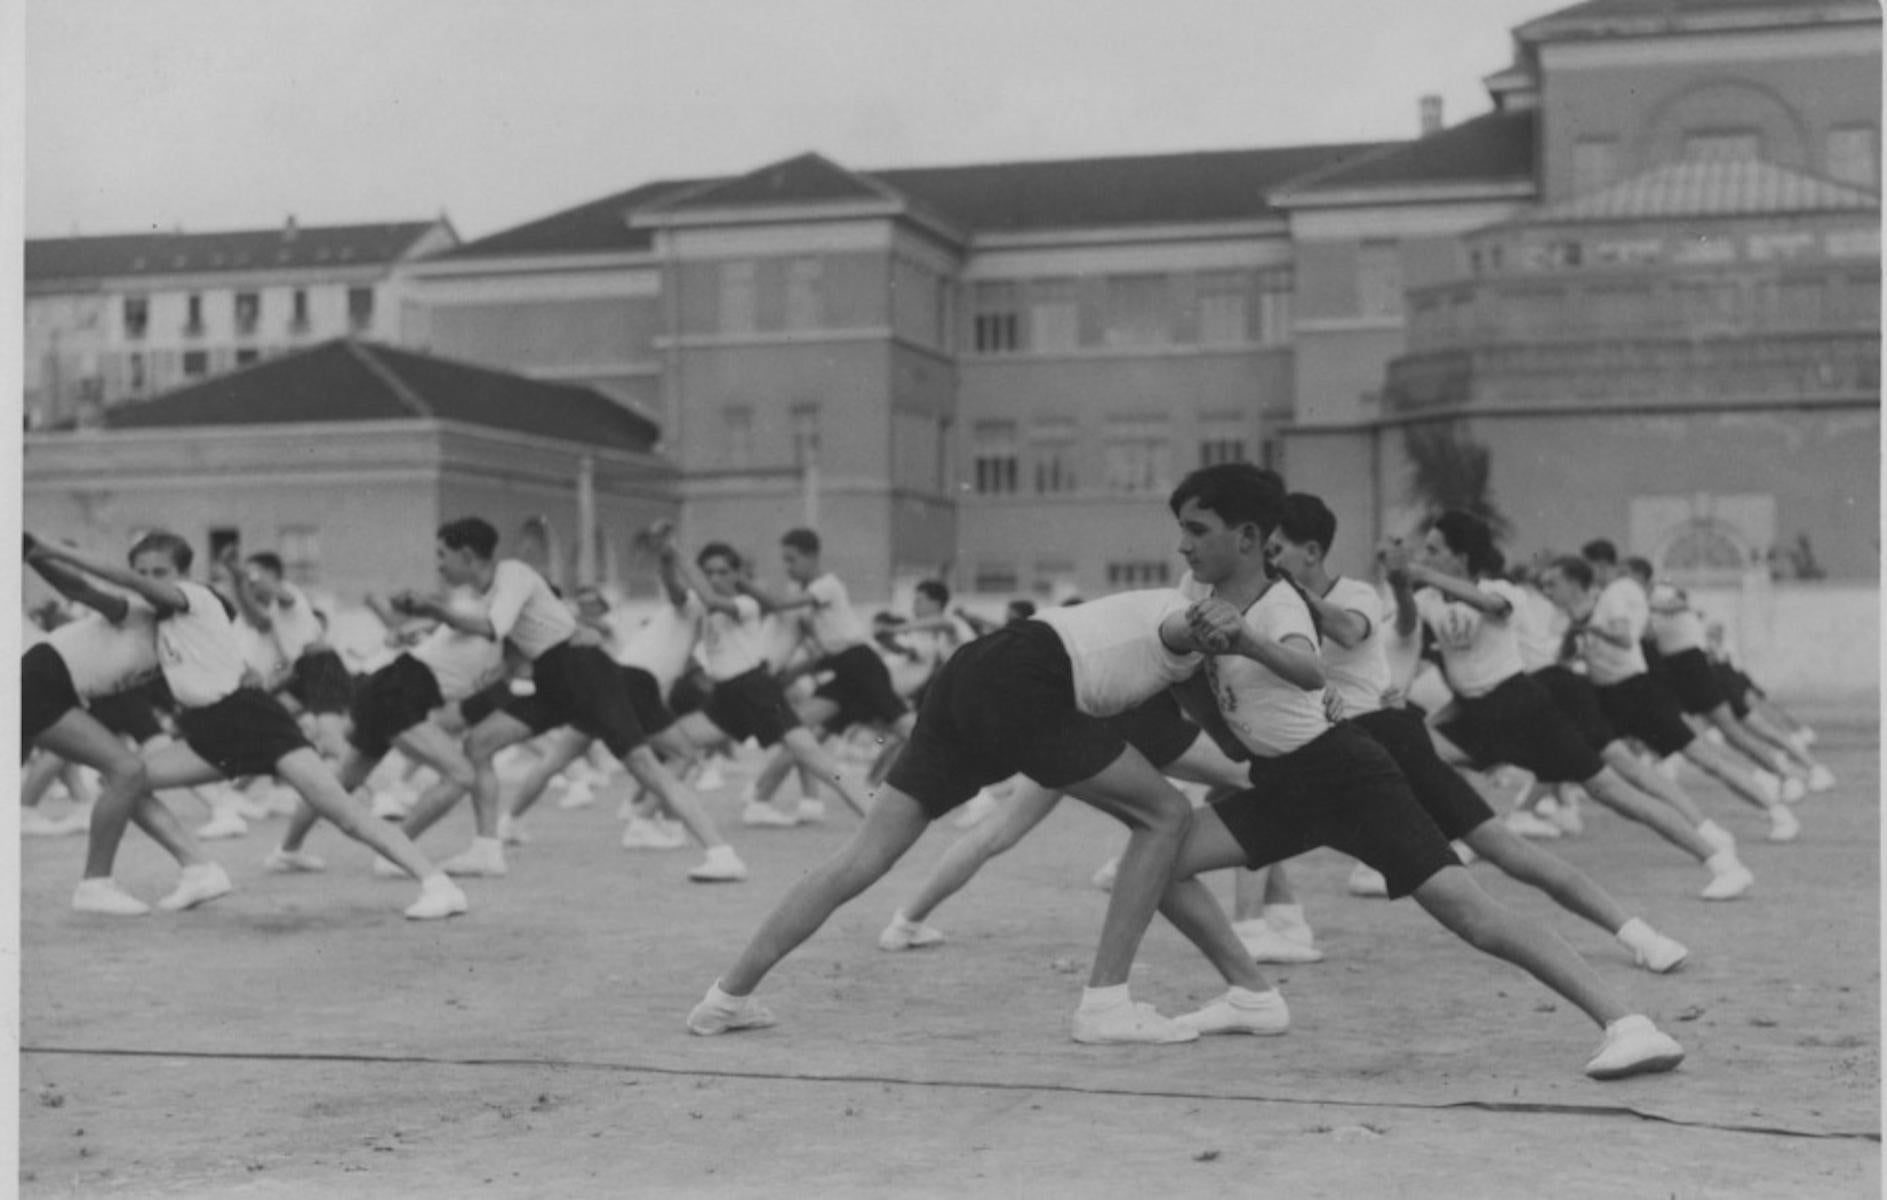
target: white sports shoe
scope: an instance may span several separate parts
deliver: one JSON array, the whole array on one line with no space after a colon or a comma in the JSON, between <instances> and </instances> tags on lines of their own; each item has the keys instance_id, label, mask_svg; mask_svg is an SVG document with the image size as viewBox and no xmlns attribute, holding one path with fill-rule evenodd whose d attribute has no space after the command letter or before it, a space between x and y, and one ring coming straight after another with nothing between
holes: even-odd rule
<instances>
[{"instance_id":1,"label":"white sports shoe","mask_svg":"<svg viewBox=\"0 0 1887 1200\"><path fill-rule=\"evenodd\" d=\"M1358 862L1349 876L1347 887L1352 895L1367 897L1387 897L1387 881L1383 875L1363 863Z\"/></svg>"},{"instance_id":2,"label":"white sports shoe","mask_svg":"<svg viewBox=\"0 0 1887 1200\"><path fill-rule=\"evenodd\" d=\"M1228 992L1199 1010L1176 1017L1174 1023L1202 1034L1248 1034L1260 1036L1275 1036L1287 1032L1289 1027L1288 1007L1280 994L1273 990L1258 994L1259 1003L1236 1003Z\"/></svg>"},{"instance_id":3,"label":"white sports shoe","mask_svg":"<svg viewBox=\"0 0 1887 1200\"><path fill-rule=\"evenodd\" d=\"M1808 791L1812 793L1821 793L1833 789L1836 784L1836 778L1826 765L1816 764L1810 771L1807 781Z\"/></svg>"},{"instance_id":4,"label":"white sports shoe","mask_svg":"<svg viewBox=\"0 0 1887 1200\"><path fill-rule=\"evenodd\" d=\"M567 785L558 801L558 808L568 810L586 808L595 803L594 785L586 778L581 778L573 781Z\"/></svg>"},{"instance_id":5,"label":"white sports shoe","mask_svg":"<svg viewBox=\"0 0 1887 1200\"><path fill-rule=\"evenodd\" d=\"M1562 830L1558 825L1526 809L1519 809L1510 813L1506 819L1506 823L1510 831L1524 838L1539 840L1556 840L1562 836Z\"/></svg>"},{"instance_id":6,"label":"white sports shoe","mask_svg":"<svg viewBox=\"0 0 1887 1200\"><path fill-rule=\"evenodd\" d=\"M326 870L325 863L320 857L308 852L277 847L266 856L263 864L265 869L273 873L317 873Z\"/></svg>"},{"instance_id":7,"label":"white sports shoe","mask_svg":"<svg viewBox=\"0 0 1887 1200\"><path fill-rule=\"evenodd\" d=\"M404 911L404 917L415 920L436 920L466 913L470 903L461 889L445 875L437 874L422 883L419 898Z\"/></svg>"},{"instance_id":8,"label":"white sports shoe","mask_svg":"<svg viewBox=\"0 0 1887 1200\"><path fill-rule=\"evenodd\" d=\"M1726 863L1718 863L1727 852L1720 852L1706 864L1712 870L1712 878L1699 894L1702 899L1714 901L1733 899L1745 893L1754 883L1753 874L1732 855Z\"/></svg>"},{"instance_id":9,"label":"white sports shoe","mask_svg":"<svg viewBox=\"0 0 1887 1200\"><path fill-rule=\"evenodd\" d=\"M795 816L784 812L770 804L755 801L748 803L743 807L740 820L743 825L753 827L765 827L790 828L798 823Z\"/></svg>"},{"instance_id":10,"label":"white sports shoe","mask_svg":"<svg viewBox=\"0 0 1887 1200\"><path fill-rule=\"evenodd\" d=\"M719 1001L711 991L690 1013L687 1019L687 1026L691 1033L702 1036L711 1036L729 1032L770 1027L777 1023L774 1014L750 995L743 997L728 997Z\"/></svg>"},{"instance_id":11,"label":"white sports shoe","mask_svg":"<svg viewBox=\"0 0 1887 1200\"><path fill-rule=\"evenodd\" d=\"M810 798L801 798L795 810L794 815L798 823L811 824L821 823L826 819L827 813L826 805L822 800Z\"/></svg>"},{"instance_id":12,"label":"white sports shoe","mask_svg":"<svg viewBox=\"0 0 1887 1200\"><path fill-rule=\"evenodd\" d=\"M1313 963L1323 961L1325 954L1311 943L1294 939L1276 929L1262 918L1235 923L1234 929L1245 949L1256 963L1283 964Z\"/></svg>"},{"instance_id":13,"label":"white sports shoe","mask_svg":"<svg viewBox=\"0 0 1887 1200\"><path fill-rule=\"evenodd\" d=\"M1077 1042L1088 1044L1172 1044L1195 1041L1200 1032L1160 1015L1150 1003L1124 1003L1098 1012L1077 1010L1072 1019L1071 1036Z\"/></svg>"},{"instance_id":14,"label":"white sports shoe","mask_svg":"<svg viewBox=\"0 0 1887 1200\"><path fill-rule=\"evenodd\" d=\"M476 839L471 847L438 865L449 875L460 876L501 877L506 875L508 870L503 853L502 842L495 840Z\"/></svg>"},{"instance_id":15,"label":"white sports shoe","mask_svg":"<svg viewBox=\"0 0 1887 1200\"><path fill-rule=\"evenodd\" d=\"M1586 1065L1586 1073L1594 1079L1613 1080L1640 1074L1672 1071L1683 1061L1684 1051L1676 1041L1657 1029L1647 1016L1635 1014L1620 1019L1606 1027L1601 1049Z\"/></svg>"},{"instance_id":16,"label":"white sports shoe","mask_svg":"<svg viewBox=\"0 0 1887 1200\"><path fill-rule=\"evenodd\" d=\"M1569 837L1581 836L1585 830L1577 792L1570 792L1562 795L1551 810L1543 810L1542 815L1558 827L1562 834Z\"/></svg>"},{"instance_id":17,"label":"white sports shoe","mask_svg":"<svg viewBox=\"0 0 1887 1200\"><path fill-rule=\"evenodd\" d=\"M36 808L28 808L20 812L20 831L23 836L36 837L51 837L66 836L86 832L90 819L76 812L60 818L50 818Z\"/></svg>"},{"instance_id":18,"label":"white sports shoe","mask_svg":"<svg viewBox=\"0 0 1887 1200\"><path fill-rule=\"evenodd\" d=\"M377 819L393 821L403 820L408 814L417 798L417 794L408 789L395 787L375 794L371 804L372 815Z\"/></svg>"},{"instance_id":19,"label":"white sports shoe","mask_svg":"<svg viewBox=\"0 0 1887 1200\"><path fill-rule=\"evenodd\" d=\"M1752 772L1754 784L1767 803L1773 805L1782 801L1783 787L1781 779L1773 773L1759 769Z\"/></svg>"},{"instance_id":20,"label":"white sports shoe","mask_svg":"<svg viewBox=\"0 0 1887 1200\"><path fill-rule=\"evenodd\" d=\"M1795 841L1801 832L1801 821L1787 805L1778 804L1770 808L1771 827L1768 837L1769 842L1784 843Z\"/></svg>"},{"instance_id":21,"label":"white sports shoe","mask_svg":"<svg viewBox=\"0 0 1887 1200\"><path fill-rule=\"evenodd\" d=\"M878 945L881 950L896 951L924 948L939 944L947 940L942 932L923 923L910 921L900 912L895 914L891 922L879 935Z\"/></svg>"},{"instance_id":22,"label":"white sports shoe","mask_svg":"<svg viewBox=\"0 0 1887 1200\"><path fill-rule=\"evenodd\" d=\"M1658 932L1640 919L1634 918L1615 934L1619 941L1632 951L1636 964L1653 973L1664 974L1676 968L1688 958L1688 950L1681 943Z\"/></svg>"},{"instance_id":23,"label":"white sports shoe","mask_svg":"<svg viewBox=\"0 0 1887 1200\"><path fill-rule=\"evenodd\" d=\"M226 808L213 814L210 820L196 830L196 837L201 840L219 840L245 837L249 829L245 818Z\"/></svg>"},{"instance_id":24,"label":"white sports shoe","mask_svg":"<svg viewBox=\"0 0 1887 1200\"><path fill-rule=\"evenodd\" d=\"M1784 779L1781 784L1780 799L1787 804L1795 804L1805 798L1809 791L1809 787L1805 778L1791 776Z\"/></svg>"},{"instance_id":25,"label":"white sports shoe","mask_svg":"<svg viewBox=\"0 0 1887 1200\"><path fill-rule=\"evenodd\" d=\"M506 845L528 845L532 838L519 819L507 813L499 816L497 830L499 839Z\"/></svg>"},{"instance_id":26,"label":"white sports shoe","mask_svg":"<svg viewBox=\"0 0 1887 1200\"><path fill-rule=\"evenodd\" d=\"M717 791L725 787L726 783L725 776L717 761L710 761L701 771L695 782L696 789L702 791Z\"/></svg>"},{"instance_id":27,"label":"white sports shoe","mask_svg":"<svg viewBox=\"0 0 1887 1200\"><path fill-rule=\"evenodd\" d=\"M76 887L72 902L73 909L80 912L119 916L140 916L150 913L150 907L121 888L110 878L83 879Z\"/></svg>"},{"instance_id":28,"label":"white sports shoe","mask_svg":"<svg viewBox=\"0 0 1887 1200\"><path fill-rule=\"evenodd\" d=\"M748 869L730 845L723 845L708 848L704 861L686 874L689 879L698 882L740 882L748 879Z\"/></svg>"},{"instance_id":29,"label":"white sports shoe","mask_svg":"<svg viewBox=\"0 0 1887 1200\"><path fill-rule=\"evenodd\" d=\"M185 868L175 889L158 901L156 907L165 911L182 911L219 898L233 891L233 884L221 864L208 863Z\"/></svg>"},{"instance_id":30,"label":"white sports shoe","mask_svg":"<svg viewBox=\"0 0 1887 1200\"><path fill-rule=\"evenodd\" d=\"M687 836L671 831L655 820L633 815L626 824L620 843L624 849L668 850L682 848L687 844Z\"/></svg>"}]
</instances>

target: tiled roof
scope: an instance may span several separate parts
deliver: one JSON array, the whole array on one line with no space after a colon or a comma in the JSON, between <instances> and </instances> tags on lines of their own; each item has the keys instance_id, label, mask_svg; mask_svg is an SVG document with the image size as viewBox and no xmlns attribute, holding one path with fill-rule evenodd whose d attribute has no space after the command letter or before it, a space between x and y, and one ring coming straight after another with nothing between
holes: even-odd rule
<instances>
[{"instance_id":1,"label":"tiled roof","mask_svg":"<svg viewBox=\"0 0 1887 1200\"><path fill-rule=\"evenodd\" d=\"M1519 25L1513 35L1523 43L1598 36L1635 36L1707 28L1749 28L1812 24L1828 21L1881 21L1878 5L1850 0L1586 0Z\"/></svg>"},{"instance_id":2,"label":"tiled roof","mask_svg":"<svg viewBox=\"0 0 1887 1200\"><path fill-rule=\"evenodd\" d=\"M590 388L549 382L352 339L337 339L158 395L149 400L110 408L104 416L107 428L161 428L349 422L435 418L610 449L648 452L657 440L658 426Z\"/></svg>"},{"instance_id":3,"label":"tiled roof","mask_svg":"<svg viewBox=\"0 0 1887 1200\"><path fill-rule=\"evenodd\" d=\"M438 222L424 222L302 227L285 226L270 229L207 233L151 233L81 237L30 239L24 243L24 274L27 281L71 280L232 271L278 270L391 264L405 256Z\"/></svg>"},{"instance_id":4,"label":"tiled roof","mask_svg":"<svg viewBox=\"0 0 1887 1200\"><path fill-rule=\"evenodd\" d=\"M1397 143L1356 162L1343 164L1301 179L1284 190L1286 196L1314 192L1429 184L1466 183L1494 181L1531 181L1534 177L1536 113L1493 111L1413 141Z\"/></svg>"},{"instance_id":5,"label":"tiled roof","mask_svg":"<svg viewBox=\"0 0 1887 1200\"><path fill-rule=\"evenodd\" d=\"M666 211L677 211L845 201L881 201L888 198L884 188L814 152L774 163L739 177L700 187L671 202L658 206Z\"/></svg>"},{"instance_id":6,"label":"tiled roof","mask_svg":"<svg viewBox=\"0 0 1887 1200\"><path fill-rule=\"evenodd\" d=\"M1879 212L1879 197L1873 193L1760 161L1685 161L1660 166L1613 185L1529 214L1523 220L1529 224L1708 217L1761 216L1823 212Z\"/></svg>"},{"instance_id":7,"label":"tiled roof","mask_svg":"<svg viewBox=\"0 0 1887 1200\"><path fill-rule=\"evenodd\" d=\"M516 255L647 251L652 244L653 230L630 227L628 214L653 206L665 199L713 181L661 181L645 184L467 242L438 258L457 259Z\"/></svg>"}]
</instances>

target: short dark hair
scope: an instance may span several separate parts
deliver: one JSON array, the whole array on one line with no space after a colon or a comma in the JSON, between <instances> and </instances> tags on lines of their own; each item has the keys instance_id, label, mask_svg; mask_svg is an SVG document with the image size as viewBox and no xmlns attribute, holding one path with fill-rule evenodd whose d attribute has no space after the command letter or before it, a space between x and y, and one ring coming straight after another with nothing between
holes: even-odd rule
<instances>
[{"instance_id":1,"label":"short dark hair","mask_svg":"<svg viewBox=\"0 0 1887 1200\"><path fill-rule=\"evenodd\" d=\"M1648 582L1652 579L1655 573L1652 565L1648 559L1638 556L1632 556L1624 559L1624 566L1629 572L1643 581Z\"/></svg>"},{"instance_id":2,"label":"short dark hair","mask_svg":"<svg viewBox=\"0 0 1887 1200\"><path fill-rule=\"evenodd\" d=\"M1245 462L1228 462L1199 468L1187 475L1170 495L1169 506L1175 517L1189 500L1200 508L1214 513L1229 525L1255 524L1267 535L1279 523L1286 494L1283 480L1276 472Z\"/></svg>"},{"instance_id":3,"label":"short dark hair","mask_svg":"<svg viewBox=\"0 0 1887 1200\"><path fill-rule=\"evenodd\" d=\"M249 555L247 561L249 565L262 569L279 579L285 575L285 569L283 561L277 553L263 551Z\"/></svg>"},{"instance_id":4,"label":"short dark hair","mask_svg":"<svg viewBox=\"0 0 1887 1200\"><path fill-rule=\"evenodd\" d=\"M489 559L495 554L498 542L498 532L489 522L477 517L464 517L446 523L440 526L437 532L437 540L451 550L469 549L476 558Z\"/></svg>"},{"instance_id":5,"label":"short dark hair","mask_svg":"<svg viewBox=\"0 0 1887 1200\"><path fill-rule=\"evenodd\" d=\"M915 585L915 592L928 597L940 606L948 606L951 596L950 590L942 581L934 579L925 579Z\"/></svg>"},{"instance_id":6,"label":"short dark hair","mask_svg":"<svg viewBox=\"0 0 1887 1200\"><path fill-rule=\"evenodd\" d=\"M1463 510L1449 510L1436 517L1432 525L1452 552L1463 557L1471 575L1480 576L1496 572L1503 560L1494 547L1491 528L1485 520Z\"/></svg>"},{"instance_id":7,"label":"short dark hair","mask_svg":"<svg viewBox=\"0 0 1887 1200\"><path fill-rule=\"evenodd\" d=\"M1007 609L1010 620L1023 620L1034 616L1038 608L1033 601L1023 598L1017 598L1008 602Z\"/></svg>"},{"instance_id":8,"label":"short dark hair","mask_svg":"<svg viewBox=\"0 0 1887 1200\"><path fill-rule=\"evenodd\" d=\"M132 566L141 555L152 552L162 552L168 555L179 572L188 573L194 560L194 552L188 541L176 534L161 529L147 533L135 541L129 551L127 560Z\"/></svg>"},{"instance_id":9,"label":"short dark hair","mask_svg":"<svg viewBox=\"0 0 1887 1200\"><path fill-rule=\"evenodd\" d=\"M1591 588L1597 579L1591 563L1587 558L1570 555L1561 555L1548 562L1544 569L1557 571L1568 579L1582 588Z\"/></svg>"},{"instance_id":10,"label":"short dark hair","mask_svg":"<svg viewBox=\"0 0 1887 1200\"><path fill-rule=\"evenodd\" d=\"M1619 561L1616 545L1610 540L1601 538L1589 541L1581 547L1581 555L1590 562L1615 567Z\"/></svg>"},{"instance_id":11,"label":"short dark hair","mask_svg":"<svg viewBox=\"0 0 1887 1200\"><path fill-rule=\"evenodd\" d=\"M1277 529L1284 538L1296 544L1316 543L1325 553L1329 551L1337 529L1337 518L1318 496L1302 493L1293 493L1285 497Z\"/></svg>"},{"instance_id":12,"label":"short dark hair","mask_svg":"<svg viewBox=\"0 0 1887 1200\"><path fill-rule=\"evenodd\" d=\"M782 545L808 555L819 555L821 551L821 539L814 530L802 527L789 530L780 540Z\"/></svg>"},{"instance_id":13,"label":"short dark hair","mask_svg":"<svg viewBox=\"0 0 1887 1200\"><path fill-rule=\"evenodd\" d=\"M698 553L696 561L698 566L704 567L711 558L725 558L731 569L738 571L742 565L741 556L727 543L716 541L704 545Z\"/></svg>"}]
</instances>

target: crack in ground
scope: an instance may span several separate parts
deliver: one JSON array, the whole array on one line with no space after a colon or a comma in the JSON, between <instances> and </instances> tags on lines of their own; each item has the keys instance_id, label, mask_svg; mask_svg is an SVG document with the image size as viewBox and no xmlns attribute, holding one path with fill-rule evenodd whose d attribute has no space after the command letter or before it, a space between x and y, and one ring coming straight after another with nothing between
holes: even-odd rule
<instances>
[{"instance_id":1,"label":"crack in ground","mask_svg":"<svg viewBox=\"0 0 1887 1200\"><path fill-rule=\"evenodd\" d=\"M1622 1105L1605 1105L1467 1100L1429 1103L1402 1101L1374 1101L1123 1088L1066 1084L932 1079L863 1074L836 1074L672 1067L592 1060L545 1058L474 1058L346 1053L213 1051L172 1051L94 1047L39 1047L22 1045L18 1053L77 1057L168 1058L214 1061L339 1063L519 1068L541 1067L693 1078L705 1077L762 1081L894 1085L902 1087L1056 1093L1082 1095L1323 1106L1350 1109L1439 1111L1465 1108L1487 1112L1635 1119L1699 1130L1817 1140L1882 1142L1879 1130L1820 1132L1772 1126L1681 1119Z\"/></svg>"}]
</instances>

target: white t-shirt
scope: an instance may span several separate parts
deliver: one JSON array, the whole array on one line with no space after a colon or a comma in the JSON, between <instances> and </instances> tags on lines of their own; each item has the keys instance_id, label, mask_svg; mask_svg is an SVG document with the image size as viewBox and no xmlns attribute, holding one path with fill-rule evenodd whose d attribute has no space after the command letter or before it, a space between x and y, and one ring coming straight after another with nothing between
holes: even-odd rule
<instances>
[{"instance_id":1,"label":"white t-shirt","mask_svg":"<svg viewBox=\"0 0 1887 1200\"><path fill-rule=\"evenodd\" d=\"M1114 716L1152 697L1164 688L1190 677L1199 667L1202 657L1195 653L1178 653L1168 648L1159 636L1160 625L1170 614L1184 611L1191 601L1173 589L1122 592L1070 607L1058 607L1039 612L1029 619L1048 625L1059 636L1071 661L1076 704L1080 711L1099 717Z\"/></svg>"},{"instance_id":2,"label":"white t-shirt","mask_svg":"<svg viewBox=\"0 0 1887 1200\"><path fill-rule=\"evenodd\" d=\"M1656 584L1652 591L1649 603L1649 630L1661 655L1671 655L1693 649L1704 649L1707 644L1706 631L1702 616L1690 606L1687 596L1681 589L1669 584Z\"/></svg>"},{"instance_id":3,"label":"white t-shirt","mask_svg":"<svg viewBox=\"0 0 1887 1200\"><path fill-rule=\"evenodd\" d=\"M1647 665L1639 641L1644 636L1649 620L1649 608L1644 592L1634 580L1621 576L1606 585L1598 597L1588 623L1593 628L1625 635L1630 644L1622 647L1589 633L1581 638L1583 653L1592 683L1602 686L1616 684L1647 671Z\"/></svg>"},{"instance_id":4,"label":"white t-shirt","mask_svg":"<svg viewBox=\"0 0 1887 1200\"><path fill-rule=\"evenodd\" d=\"M638 628L625 639L619 662L648 671L656 679L663 695L667 695L685 671L699 636L699 612L680 609L669 603L664 603Z\"/></svg>"},{"instance_id":5,"label":"white t-shirt","mask_svg":"<svg viewBox=\"0 0 1887 1200\"><path fill-rule=\"evenodd\" d=\"M239 615L233 622L234 632L239 644L244 664L260 681L265 690L274 691L286 683L293 669L294 660L285 654L272 631L257 628Z\"/></svg>"},{"instance_id":6,"label":"white t-shirt","mask_svg":"<svg viewBox=\"0 0 1887 1200\"><path fill-rule=\"evenodd\" d=\"M801 590L816 601L813 607L800 611L800 621L805 634L815 645L820 656L830 656L869 640L869 632L850 601L848 590L835 574L828 572L804 585Z\"/></svg>"},{"instance_id":7,"label":"white t-shirt","mask_svg":"<svg viewBox=\"0 0 1887 1200\"><path fill-rule=\"evenodd\" d=\"M1514 614L1512 619L1524 669L1530 673L1553 665L1560 660L1560 650L1569 621L1565 614L1544 595L1530 588L1516 586L1514 590Z\"/></svg>"},{"instance_id":8,"label":"white t-shirt","mask_svg":"<svg viewBox=\"0 0 1887 1200\"><path fill-rule=\"evenodd\" d=\"M500 641L462 632L442 621L407 652L433 671L442 697L447 702L463 699L491 683L504 673L503 649ZM456 588L447 596L446 607L465 616L488 615L488 605L469 588Z\"/></svg>"},{"instance_id":9,"label":"white t-shirt","mask_svg":"<svg viewBox=\"0 0 1887 1200\"><path fill-rule=\"evenodd\" d=\"M739 616L709 609L698 594L690 594L685 614L697 621L699 630L698 654L703 668L711 679L717 682L735 678L766 662L762 647L760 606L752 596L740 595L731 598Z\"/></svg>"},{"instance_id":10,"label":"white t-shirt","mask_svg":"<svg viewBox=\"0 0 1887 1200\"><path fill-rule=\"evenodd\" d=\"M546 651L570 639L576 631L576 619L540 574L521 561L506 559L497 564L492 585L488 591L488 617L499 637L508 639L525 658L533 661Z\"/></svg>"},{"instance_id":11,"label":"white t-shirt","mask_svg":"<svg viewBox=\"0 0 1887 1200\"><path fill-rule=\"evenodd\" d=\"M1360 614L1369 623L1365 639L1348 649L1333 638L1326 638L1321 647L1327 686L1336 692L1347 716L1358 716L1381 708L1383 692L1390 686L1391 674L1385 650L1385 624L1388 619L1381 596L1375 587L1356 579L1338 577L1321 598L1334 607ZM1310 641L1316 646L1314 632Z\"/></svg>"},{"instance_id":12,"label":"white t-shirt","mask_svg":"<svg viewBox=\"0 0 1887 1200\"><path fill-rule=\"evenodd\" d=\"M214 592L202 584L180 580L176 585L186 597L187 607L164 616L156 622L156 638L162 672L179 706L199 709L215 703L239 690L246 667L235 624Z\"/></svg>"},{"instance_id":13,"label":"white t-shirt","mask_svg":"<svg viewBox=\"0 0 1887 1200\"><path fill-rule=\"evenodd\" d=\"M270 606L271 631L283 655L292 663L312 646L322 640L322 629L314 608L304 593L292 585L284 583L280 586L283 600Z\"/></svg>"},{"instance_id":14,"label":"white t-shirt","mask_svg":"<svg viewBox=\"0 0 1887 1200\"><path fill-rule=\"evenodd\" d=\"M132 599L123 621L115 623L95 613L59 627L43 637L63 659L80 699L87 699L119 693L157 676L161 670L156 638L156 612L140 599Z\"/></svg>"},{"instance_id":15,"label":"white t-shirt","mask_svg":"<svg viewBox=\"0 0 1887 1200\"><path fill-rule=\"evenodd\" d=\"M762 610L755 627L754 644L763 661L776 673L784 670L794 659L799 650L802 637L802 628L798 613L772 612Z\"/></svg>"},{"instance_id":16,"label":"white t-shirt","mask_svg":"<svg viewBox=\"0 0 1887 1200\"><path fill-rule=\"evenodd\" d=\"M1393 589L1385 582L1378 587L1378 595L1384 614L1382 642L1389 673L1388 689L1405 698L1425 665L1421 655L1423 640L1420 616L1406 636L1396 629L1396 607Z\"/></svg>"},{"instance_id":17,"label":"white t-shirt","mask_svg":"<svg viewBox=\"0 0 1887 1200\"><path fill-rule=\"evenodd\" d=\"M1450 687L1459 695L1468 699L1485 695L1501 683L1525 669L1511 615L1501 617L1485 614L1467 603L1451 599L1434 588L1423 588L1415 596L1418 612L1435 637ZM1521 599L1518 588L1502 580L1477 581L1480 591L1506 600L1517 612Z\"/></svg>"},{"instance_id":18,"label":"white t-shirt","mask_svg":"<svg viewBox=\"0 0 1887 1200\"><path fill-rule=\"evenodd\" d=\"M1228 727L1254 755L1270 758L1285 755L1316 739L1330 728L1320 689L1307 690L1281 677L1265 665L1244 656L1220 655L1207 659L1207 669L1217 704ZM1275 581L1244 614L1247 625L1265 639L1280 642L1289 637L1302 638L1314 648L1318 643L1315 622L1308 604L1288 582ZM1380 693L1370 707L1379 706Z\"/></svg>"}]
</instances>

